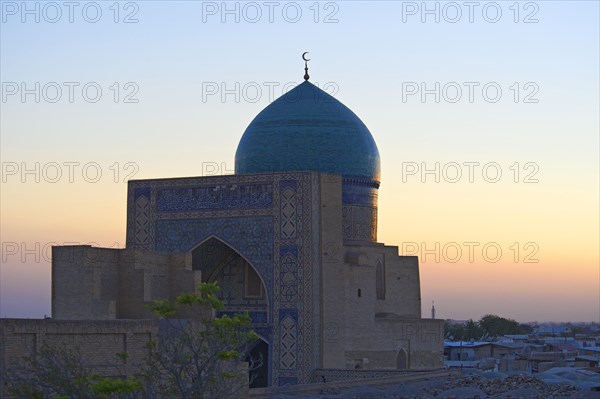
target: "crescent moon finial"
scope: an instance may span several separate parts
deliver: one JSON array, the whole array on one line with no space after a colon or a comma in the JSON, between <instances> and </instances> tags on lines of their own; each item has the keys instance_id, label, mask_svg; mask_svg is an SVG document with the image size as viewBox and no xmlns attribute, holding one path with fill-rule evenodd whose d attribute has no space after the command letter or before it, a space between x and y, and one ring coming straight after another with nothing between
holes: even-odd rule
<instances>
[{"instance_id":1,"label":"crescent moon finial","mask_svg":"<svg viewBox=\"0 0 600 399\"><path fill-rule=\"evenodd\" d=\"M305 71L304 80L307 81L308 81L310 77L308 73L308 69L307 62L311 60L309 59L307 59L306 56L309 52L305 52L302 54L302 58L305 62Z\"/></svg>"}]
</instances>

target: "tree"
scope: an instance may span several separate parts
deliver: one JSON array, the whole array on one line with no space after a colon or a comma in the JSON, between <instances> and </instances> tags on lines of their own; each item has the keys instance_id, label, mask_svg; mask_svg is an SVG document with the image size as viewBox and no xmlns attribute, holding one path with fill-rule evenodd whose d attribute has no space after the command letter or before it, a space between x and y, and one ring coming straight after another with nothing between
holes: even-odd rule
<instances>
[{"instance_id":1,"label":"tree","mask_svg":"<svg viewBox=\"0 0 600 399\"><path fill-rule=\"evenodd\" d=\"M7 391L12 398L26 399L115 399L162 398L203 399L239 397L236 392L249 386L248 373L261 365L262 359L251 359L249 367L242 367L250 345L259 338L250 328L251 320L247 311L241 314L217 316L217 312L223 309L224 303L215 295L219 288L216 283L202 283L196 294L183 294L177 297L175 304L162 300L152 302L148 307L160 318L158 339L149 344L149 353L146 364L136 375L127 377L111 377L98 375L84 358L78 348L44 344L38 356L25 357L19 366L12 367L10 375L5 378ZM189 319L170 319L183 306L193 310L194 317ZM117 357L123 367L129 356L125 353L118 353ZM124 368L117 373L123 376L127 375Z\"/></svg>"},{"instance_id":2,"label":"tree","mask_svg":"<svg viewBox=\"0 0 600 399\"><path fill-rule=\"evenodd\" d=\"M111 377L104 377L94 373L92 368L83 358L78 348L70 348L59 345L51 346L45 343L37 356L25 357L23 364L11 368L7 376L7 392L12 398L42 399L46 398L67 399L91 399L95 398L114 399L136 399L141 397L143 387L141 381L134 377L125 378ZM127 357L123 354L116 354L124 363Z\"/></svg>"},{"instance_id":3,"label":"tree","mask_svg":"<svg viewBox=\"0 0 600 399\"><path fill-rule=\"evenodd\" d=\"M478 340L487 339L504 335L513 334L528 334L532 332L533 328L526 324L521 324L512 319L508 319L495 315L484 315L477 323L471 319L466 322L467 323L446 321L444 325L445 333L445 339L453 341L464 340Z\"/></svg>"},{"instance_id":4,"label":"tree","mask_svg":"<svg viewBox=\"0 0 600 399\"><path fill-rule=\"evenodd\" d=\"M465 339L470 340L478 340L482 338L483 332L479 325L476 323L471 319L469 319L466 324L466 334Z\"/></svg>"},{"instance_id":5,"label":"tree","mask_svg":"<svg viewBox=\"0 0 600 399\"><path fill-rule=\"evenodd\" d=\"M249 344L257 340L258 336L250 329L251 319L247 312L231 316L225 315L217 317L217 312L223 309L224 303L215 295L219 289L217 283L202 283L196 294L183 294L177 297L175 306L165 300L155 301L148 307L162 319L158 342L152 342L150 349L148 377L155 382L158 397L175 397L183 399L192 399L201 398L206 399L232 396L235 392L248 387L248 369L240 367L246 355ZM195 310L195 317L186 320L170 319L181 305ZM263 359L251 359L250 370L259 366Z\"/></svg>"},{"instance_id":6,"label":"tree","mask_svg":"<svg viewBox=\"0 0 600 399\"><path fill-rule=\"evenodd\" d=\"M444 324L444 332L445 340L453 341L457 341L464 337L465 333L465 325L462 323L458 323L447 320Z\"/></svg>"},{"instance_id":7,"label":"tree","mask_svg":"<svg viewBox=\"0 0 600 399\"><path fill-rule=\"evenodd\" d=\"M526 334L531 332L531 327L523 324L520 324L512 319L508 319L495 315L491 315L487 314L481 318L478 323L479 327L490 337L496 337L504 335L517 334Z\"/></svg>"}]
</instances>

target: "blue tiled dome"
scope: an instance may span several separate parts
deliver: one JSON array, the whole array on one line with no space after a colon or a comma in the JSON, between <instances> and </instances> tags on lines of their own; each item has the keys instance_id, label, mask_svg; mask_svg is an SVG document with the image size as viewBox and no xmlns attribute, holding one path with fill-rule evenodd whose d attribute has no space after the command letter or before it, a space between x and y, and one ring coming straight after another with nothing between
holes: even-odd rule
<instances>
[{"instance_id":1,"label":"blue tiled dome","mask_svg":"<svg viewBox=\"0 0 600 399\"><path fill-rule=\"evenodd\" d=\"M237 149L235 157L235 170L237 174L248 174L293 171L319 171L380 182L380 156L375 142L368 129L356 114L336 99L306 80L276 100L257 115L244 132Z\"/></svg>"}]
</instances>

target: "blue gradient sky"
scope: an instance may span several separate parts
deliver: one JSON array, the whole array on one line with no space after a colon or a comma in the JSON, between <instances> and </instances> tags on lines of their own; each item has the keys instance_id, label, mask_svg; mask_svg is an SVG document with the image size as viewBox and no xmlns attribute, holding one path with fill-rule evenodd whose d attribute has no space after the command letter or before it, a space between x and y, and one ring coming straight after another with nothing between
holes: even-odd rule
<instances>
[{"instance_id":1,"label":"blue gradient sky","mask_svg":"<svg viewBox=\"0 0 600 399\"><path fill-rule=\"evenodd\" d=\"M232 14L221 20L222 2L160 1L120 2L119 23L114 22L113 2L96 2L103 13L98 23L87 23L80 10L91 2L80 2L71 24L65 7L58 23L46 22L40 4L40 23L29 14L22 23L18 2L2 2L0 78L3 83L0 123L3 170L0 228L3 254L0 275L0 316L5 317L39 317L50 312L50 268L42 249L50 243L77 242L124 246L126 185L121 181L133 170L135 179L201 175L208 161L232 169L236 145L250 120L269 103L268 84L277 84L274 93L279 96L285 83L302 81L303 65L299 54L309 50L311 81L335 89L335 96L356 112L371 130L383 159L379 219L379 241L406 249L414 242L422 249L458 242L498 243L504 255L495 263L480 255L470 262L465 254L454 264L447 256L420 258L424 315L435 299L438 317L464 319L494 313L520 320L596 320L600 318L599 232L599 7L597 1L486 2L479 2L469 23L468 8L458 1L463 15L457 23L446 22L443 12L448 2L427 2L427 8L440 8L440 23L431 15L402 15L422 2L318 2L318 23L314 21L315 2L277 2L272 24L264 2L256 2L264 15L257 23L249 23L241 12L249 3L227 2L227 8L240 7L239 23ZM86 103L78 89L71 104L65 91L58 103L6 95L7 83L33 85L51 82L96 82L104 91L98 103ZM418 175L402 176L408 162L429 166L469 162L500 164L503 176L498 183L488 183L479 172L471 184L464 175L457 184ZM78 168L71 183L64 173L57 183L21 173L23 165L32 169L38 161L42 167L52 162L98 163L103 173L98 183L89 183ZM465 85L462 99L454 104L445 98L410 96L403 101L403 86L413 83L433 88L435 84L477 82L473 103L468 101ZM208 95L202 90L213 84L234 89L236 83L263 88L256 101L254 92L233 96ZM503 91L498 103L487 102L481 95L481 86L494 81ZM538 183L523 184L526 163L536 164ZM526 242L537 245L536 263L523 262ZM123 103L127 81L139 88L134 103ZM526 82L537 88L535 104L523 102ZM303 11L298 23L286 22L281 9L288 7L288 19L294 17L294 3ZM486 6L492 19L497 7L503 12L497 23L487 22L481 11ZM115 104L110 87L118 81L121 96ZM122 23L124 16L135 9L136 23ZM203 9L218 6L218 15L203 15ZM520 252L516 262L510 247L517 241ZM325 16L334 11L336 23L324 23ZM513 163L519 162L520 174L515 184ZM521 95L517 103L513 96L516 81ZM20 168L15 175L6 172L12 164ZM120 183L113 182L116 161ZM522 22L530 14L538 23ZM124 169L127 162L136 164L136 169ZM520 22L513 22L518 7Z\"/></svg>"}]
</instances>

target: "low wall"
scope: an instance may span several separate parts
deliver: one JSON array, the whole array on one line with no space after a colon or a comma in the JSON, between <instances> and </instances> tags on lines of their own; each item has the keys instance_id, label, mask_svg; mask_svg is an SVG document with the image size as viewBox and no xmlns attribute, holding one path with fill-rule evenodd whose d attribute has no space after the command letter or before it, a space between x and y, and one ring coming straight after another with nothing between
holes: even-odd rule
<instances>
[{"instance_id":1,"label":"low wall","mask_svg":"<svg viewBox=\"0 0 600 399\"><path fill-rule=\"evenodd\" d=\"M417 371L411 370L392 370L394 369L370 370L342 369L317 369L315 372L314 382L317 383L323 382L327 383L345 381L353 381L371 379L412 375L422 375L422 373L434 371L438 371L438 369Z\"/></svg>"},{"instance_id":2,"label":"low wall","mask_svg":"<svg viewBox=\"0 0 600 399\"><path fill-rule=\"evenodd\" d=\"M101 321L38 319L0 319L0 387L4 386L7 371L25 365L24 357L36 356L45 344L51 347L64 347L70 350L77 350L81 355L82 359L93 371L103 375L112 376L134 373L144 361L148 353L147 345L150 340L154 340L158 332L158 320L105 320ZM117 358L117 353L128 353L128 358L125 364ZM4 396L0 391L0 398Z\"/></svg>"},{"instance_id":3,"label":"low wall","mask_svg":"<svg viewBox=\"0 0 600 399\"><path fill-rule=\"evenodd\" d=\"M452 377L461 375L461 371L453 370L439 369L441 370L419 371L379 370L359 370L354 376L358 378L352 380L336 381L326 383L322 382L289 386L261 388L249 389L249 398L254 399L268 399L276 397L279 395L317 395L322 393L331 394L333 399L338 394L344 390L359 387L379 387L379 388L428 379ZM319 369L317 375L325 373L329 375L334 374L340 371L347 372L355 372L355 370ZM382 375L375 377L368 373L391 373L394 375L386 376ZM353 375L349 374L345 375L349 377Z\"/></svg>"}]
</instances>

